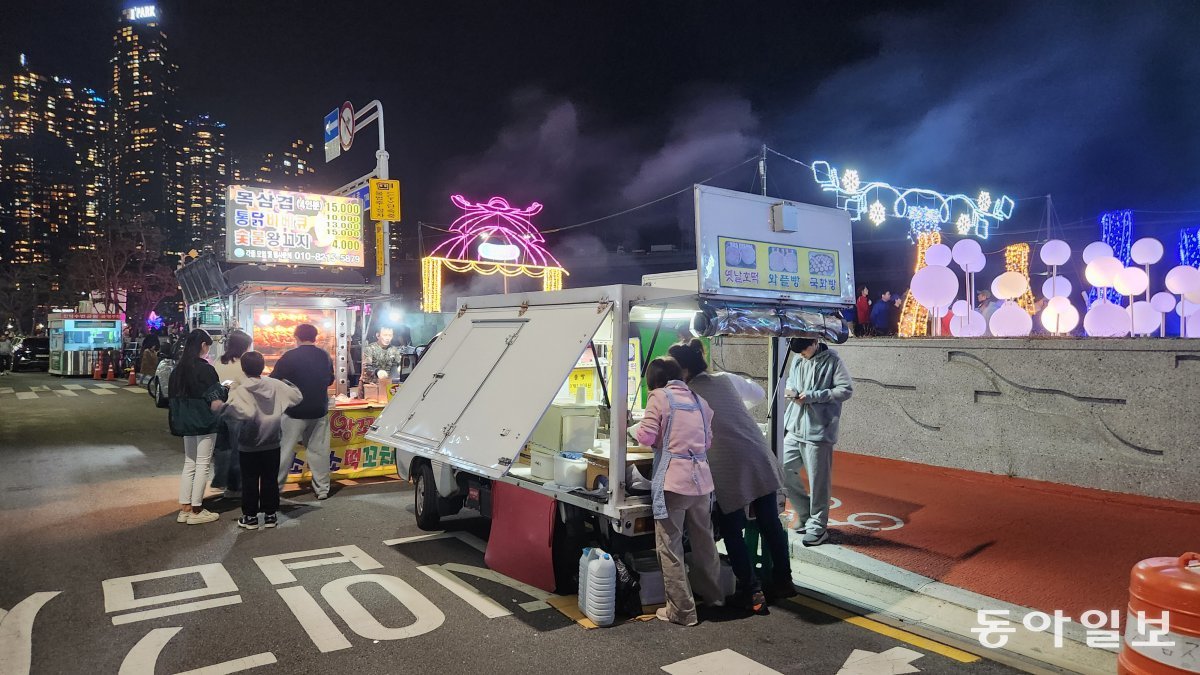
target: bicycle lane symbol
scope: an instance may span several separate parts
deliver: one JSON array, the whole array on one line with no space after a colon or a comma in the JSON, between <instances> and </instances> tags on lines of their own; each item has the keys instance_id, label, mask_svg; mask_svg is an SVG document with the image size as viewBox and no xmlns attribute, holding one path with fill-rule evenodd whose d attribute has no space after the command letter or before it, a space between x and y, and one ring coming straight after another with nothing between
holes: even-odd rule
<instances>
[{"instance_id":1,"label":"bicycle lane symbol","mask_svg":"<svg viewBox=\"0 0 1200 675\"><path fill-rule=\"evenodd\" d=\"M901 529L906 524L902 519L893 515L873 512L851 513L845 521L838 521L831 517L828 522L828 526L851 526L871 531L887 531ZM830 511L836 510L842 506L841 500L831 496L830 501Z\"/></svg>"}]
</instances>

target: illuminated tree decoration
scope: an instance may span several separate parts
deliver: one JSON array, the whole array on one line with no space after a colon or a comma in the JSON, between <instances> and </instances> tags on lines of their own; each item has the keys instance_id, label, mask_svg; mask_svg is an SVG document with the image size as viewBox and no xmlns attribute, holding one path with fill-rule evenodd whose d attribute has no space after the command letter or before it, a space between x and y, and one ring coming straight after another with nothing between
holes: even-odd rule
<instances>
[{"instance_id":1,"label":"illuminated tree decoration","mask_svg":"<svg viewBox=\"0 0 1200 675\"><path fill-rule=\"evenodd\" d=\"M1131 210L1118 210L1104 213L1100 218L1101 230L1101 240L1111 246L1113 250L1113 256L1122 262L1126 266L1130 265L1132 240L1133 218ZM1122 301L1122 297L1116 290L1109 288L1106 295L1109 301L1119 305ZM1093 288L1088 291L1088 306L1094 303L1100 295L1101 289Z\"/></svg>"},{"instance_id":2,"label":"illuminated tree decoration","mask_svg":"<svg viewBox=\"0 0 1200 675\"><path fill-rule=\"evenodd\" d=\"M498 274L504 277L524 276L543 279L543 291L560 290L565 271L558 262L543 246L545 238L529 219L541 211L542 205L536 202L523 209L511 206L504 198L494 197L486 202L474 203L459 195L451 195L451 201L465 212L451 225L450 231L455 235L435 248L430 255L422 259L423 310L429 312L441 311L442 268L461 273L472 272L484 275Z\"/></svg>"},{"instance_id":3,"label":"illuminated tree decoration","mask_svg":"<svg viewBox=\"0 0 1200 675\"><path fill-rule=\"evenodd\" d=\"M1007 272L1017 272L1029 279L1029 268L1030 246L1026 243L1017 243L1005 248L1005 266ZM1027 288L1025 292L1020 297L1016 299L1019 306L1032 316L1036 313L1033 295L1031 289Z\"/></svg>"},{"instance_id":4,"label":"illuminated tree decoration","mask_svg":"<svg viewBox=\"0 0 1200 675\"><path fill-rule=\"evenodd\" d=\"M880 201L876 200L869 208L868 216L872 223L879 227L886 219L886 210L884 206Z\"/></svg>"},{"instance_id":5,"label":"illuminated tree decoration","mask_svg":"<svg viewBox=\"0 0 1200 675\"><path fill-rule=\"evenodd\" d=\"M938 210L929 207L921 206L913 206L908 209L906 217L910 222L910 232L917 234L939 231L941 220Z\"/></svg>"},{"instance_id":6,"label":"illuminated tree decoration","mask_svg":"<svg viewBox=\"0 0 1200 675\"><path fill-rule=\"evenodd\" d=\"M1179 231L1179 255L1181 264L1193 267L1200 267L1200 228L1184 228Z\"/></svg>"},{"instance_id":7,"label":"illuminated tree decoration","mask_svg":"<svg viewBox=\"0 0 1200 675\"><path fill-rule=\"evenodd\" d=\"M902 305L901 314L899 322L898 333L900 337L912 337L925 336L929 334L928 320L929 316L929 311L918 302L910 289L906 292ZM917 260L914 269L914 273L926 267L925 255L928 248L943 241L940 231L921 232L917 237Z\"/></svg>"},{"instance_id":8,"label":"illuminated tree decoration","mask_svg":"<svg viewBox=\"0 0 1200 675\"><path fill-rule=\"evenodd\" d=\"M848 170L839 175L838 170L825 161L816 161L812 166L814 177L823 190L835 194L838 207L848 211L853 221L860 221L865 211L871 222L880 225L888 215L907 220L919 229L910 230L910 239L917 242L921 233L941 228L941 223L949 223L954 213L962 214L955 220L958 232L986 239L993 226L1010 218L1015 204L1010 197L1004 195L995 200L989 192L983 190L975 199L964 194L947 195L930 189L904 188L877 181L862 182L856 170ZM910 212L918 207L932 210L937 218L937 225L931 228L929 215L924 212L918 217L910 217ZM887 194L892 201L890 213L883 205L880 194ZM874 209L878 203L883 209ZM967 216L969 220L963 221L962 216ZM964 223L969 224L964 232Z\"/></svg>"}]
</instances>

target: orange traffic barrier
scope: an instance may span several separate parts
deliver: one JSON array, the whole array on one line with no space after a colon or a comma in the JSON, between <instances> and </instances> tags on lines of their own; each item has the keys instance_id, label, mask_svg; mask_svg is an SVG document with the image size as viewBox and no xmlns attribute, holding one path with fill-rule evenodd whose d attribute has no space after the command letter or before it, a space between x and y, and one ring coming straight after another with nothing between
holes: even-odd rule
<instances>
[{"instance_id":1,"label":"orange traffic barrier","mask_svg":"<svg viewBox=\"0 0 1200 675\"><path fill-rule=\"evenodd\" d=\"M137 372L135 369L131 368L129 372L128 383L129 386L134 386L137 384L136 377Z\"/></svg>"},{"instance_id":2,"label":"orange traffic barrier","mask_svg":"<svg viewBox=\"0 0 1200 675\"><path fill-rule=\"evenodd\" d=\"M94 352L95 363L92 374L92 379L96 380L100 380L102 376L101 374L102 364L101 353L98 351Z\"/></svg>"},{"instance_id":3,"label":"orange traffic barrier","mask_svg":"<svg viewBox=\"0 0 1200 675\"><path fill-rule=\"evenodd\" d=\"M114 365L111 360L110 360L106 377L105 379L108 381L112 381L116 380Z\"/></svg>"},{"instance_id":4,"label":"orange traffic barrier","mask_svg":"<svg viewBox=\"0 0 1200 675\"><path fill-rule=\"evenodd\" d=\"M1178 675L1200 672L1200 554L1192 552L1178 557L1162 557L1146 559L1138 563L1131 572L1130 599L1127 611L1125 634L1118 660L1118 673L1124 675Z\"/></svg>"}]
</instances>

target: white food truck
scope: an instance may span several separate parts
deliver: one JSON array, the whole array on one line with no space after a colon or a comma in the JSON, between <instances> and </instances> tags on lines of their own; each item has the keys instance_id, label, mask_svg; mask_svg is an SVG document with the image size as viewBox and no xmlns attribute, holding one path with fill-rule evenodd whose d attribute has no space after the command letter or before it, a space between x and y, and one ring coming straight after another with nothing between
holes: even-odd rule
<instances>
[{"instance_id":1,"label":"white food truck","mask_svg":"<svg viewBox=\"0 0 1200 675\"><path fill-rule=\"evenodd\" d=\"M415 511L419 527L437 530L441 518L467 507L493 519L486 563L498 571L546 590L569 590L581 547L591 540L616 552L654 546L649 491L637 487L651 475L652 449L637 447L626 431L641 415L645 394L642 378L645 363L682 337L756 336L773 345L770 372L777 375L786 351L782 337L814 337L843 342L847 331L839 310L853 302L854 287L850 221L844 211L702 186L696 186L698 265L696 291L669 287L621 285L462 298L457 313L368 432L367 438L397 448L399 475L415 482ZM779 384L769 380L768 397Z\"/></svg>"}]
</instances>

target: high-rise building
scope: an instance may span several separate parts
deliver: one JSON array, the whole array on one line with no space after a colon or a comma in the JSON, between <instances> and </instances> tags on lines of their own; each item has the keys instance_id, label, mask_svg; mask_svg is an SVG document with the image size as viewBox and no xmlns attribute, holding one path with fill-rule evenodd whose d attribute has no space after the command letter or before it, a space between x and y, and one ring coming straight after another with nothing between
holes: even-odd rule
<instances>
[{"instance_id":1,"label":"high-rise building","mask_svg":"<svg viewBox=\"0 0 1200 675\"><path fill-rule=\"evenodd\" d=\"M10 79L0 83L0 264L60 264L71 250L92 248L99 221L104 217L108 190L104 139L108 130L108 113L105 101L91 89L75 87L69 79L35 73L21 54L18 67Z\"/></svg>"},{"instance_id":2,"label":"high-rise building","mask_svg":"<svg viewBox=\"0 0 1200 675\"><path fill-rule=\"evenodd\" d=\"M225 124L211 119L208 115L201 115L182 124L178 175L180 186L176 199L176 218L188 232L189 240L188 250L193 249L200 251L211 250L223 254L225 229L224 224L225 191L230 179L230 170L225 144Z\"/></svg>"},{"instance_id":3,"label":"high-rise building","mask_svg":"<svg viewBox=\"0 0 1200 675\"><path fill-rule=\"evenodd\" d=\"M113 110L113 169L116 215L121 219L147 218L166 235L166 246L170 252L188 251L191 235L177 217L175 205L181 185L178 135L182 128L177 109L176 86L177 66L169 54L167 36L162 27L158 9L155 5L132 6L123 11L113 40L111 105Z\"/></svg>"},{"instance_id":4,"label":"high-rise building","mask_svg":"<svg viewBox=\"0 0 1200 675\"><path fill-rule=\"evenodd\" d=\"M234 161L233 183L263 185L282 190L305 191L312 187L311 182L316 170L313 161L314 145L298 139L291 142L286 148L266 152L258 156L257 161Z\"/></svg>"}]
</instances>

